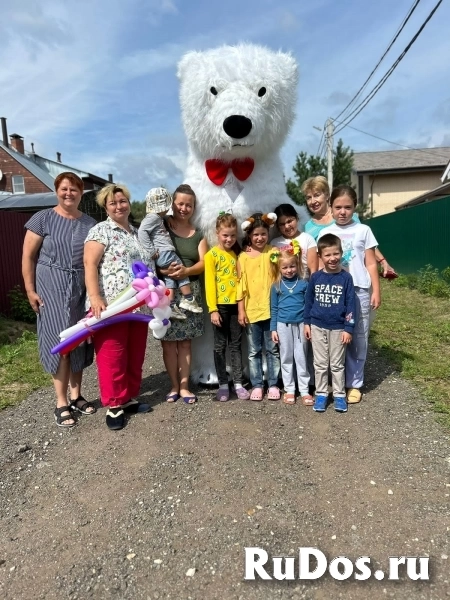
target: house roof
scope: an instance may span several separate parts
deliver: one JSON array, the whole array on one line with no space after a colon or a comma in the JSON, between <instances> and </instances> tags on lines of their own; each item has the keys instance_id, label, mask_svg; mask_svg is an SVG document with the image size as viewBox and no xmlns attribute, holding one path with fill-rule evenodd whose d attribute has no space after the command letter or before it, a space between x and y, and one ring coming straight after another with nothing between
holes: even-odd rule
<instances>
[{"instance_id":1,"label":"house roof","mask_svg":"<svg viewBox=\"0 0 450 600\"><path fill-rule=\"evenodd\" d=\"M395 206L395 210L399 210L410 207L427 202L442 199L450 195L450 182L448 182L436 188L399 205Z\"/></svg>"},{"instance_id":2,"label":"house roof","mask_svg":"<svg viewBox=\"0 0 450 600\"><path fill-rule=\"evenodd\" d=\"M5 146L1 141L0 143L0 148L6 152L49 188L49 190L52 190L54 185L54 179L49 173L45 171L37 165L34 161L30 160L27 156L18 152L10 147Z\"/></svg>"},{"instance_id":3,"label":"house roof","mask_svg":"<svg viewBox=\"0 0 450 600\"><path fill-rule=\"evenodd\" d=\"M353 170L360 174L367 172L375 172L419 170L444 169L450 160L450 147L438 147L436 148L425 148L419 149L370 152L355 152L353 158Z\"/></svg>"},{"instance_id":4,"label":"house roof","mask_svg":"<svg viewBox=\"0 0 450 600\"><path fill-rule=\"evenodd\" d=\"M77 175L82 179L88 178L101 185L108 183L108 180L65 164L46 158L34 153L26 152L23 154L10 147L5 146L1 141L0 147L4 150L51 190L54 188L54 179L61 173L69 171Z\"/></svg>"},{"instance_id":5,"label":"house roof","mask_svg":"<svg viewBox=\"0 0 450 600\"><path fill-rule=\"evenodd\" d=\"M443 183L448 179L450 179L450 159L443 174L441 178L441 180Z\"/></svg>"},{"instance_id":6,"label":"house roof","mask_svg":"<svg viewBox=\"0 0 450 600\"><path fill-rule=\"evenodd\" d=\"M55 192L49 192L47 193L23 194L17 194L4 196L0 196L0 210L17 210L35 208L40 209L52 207L57 205L57 198Z\"/></svg>"}]
</instances>

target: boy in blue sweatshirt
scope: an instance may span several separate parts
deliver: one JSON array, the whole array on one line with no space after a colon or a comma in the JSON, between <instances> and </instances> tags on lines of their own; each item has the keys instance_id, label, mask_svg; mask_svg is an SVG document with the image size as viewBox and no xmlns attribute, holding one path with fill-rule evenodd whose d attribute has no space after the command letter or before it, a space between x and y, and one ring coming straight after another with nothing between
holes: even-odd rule
<instances>
[{"instance_id":1,"label":"boy in blue sweatshirt","mask_svg":"<svg viewBox=\"0 0 450 600\"><path fill-rule=\"evenodd\" d=\"M351 342L355 323L355 292L351 275L342 269L341 260L343 253L340 239L332 234L325 234L318 241L318 253L324 267L311 276L305 299L304 322L304 332L307 339L311 340L313 349L316 391L316 397L313 409L318 412L324 412L327 406L328 384L328 369L331 367L334 407L337 412L347 412L347 405L345 387L345 361L346 345Z\"/></svg>"}]
</instances>

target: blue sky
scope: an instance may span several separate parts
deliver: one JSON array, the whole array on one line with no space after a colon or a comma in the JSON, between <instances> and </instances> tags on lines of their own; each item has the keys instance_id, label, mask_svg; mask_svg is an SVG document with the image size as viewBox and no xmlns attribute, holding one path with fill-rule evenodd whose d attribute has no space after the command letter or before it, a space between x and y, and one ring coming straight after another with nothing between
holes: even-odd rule
<instances>
[{"instance_id":1,"label":"blue sky","mask_svg":"<svg viewBox=\"0 0 450 600\"><path fill-rule=\"evenodd\" d=\"M296 156L302 150L315 154L322 136L313 126L322 127L327 117L336 117L374 68L411 6L413 0L347 0L315 0L310 2L261 0L126 0L21 0L3 5L0 26L0 116L7 117L8 131L24 136L26 149L34 142L36 153L53 158L61 151L63 162L105 177L111 172L116 180L128 184L134 199L141 200L149 188L165 183L170 189L182 181L186 155L186 142L180 118L176 64L184 52L249 41L293 53L300 66L296 121L281 154L288 178ZM450 146L450 87L448 81L450 3L444 2L386 84L350 125L388 140L414 147ZM398 57L438 0L422 0L400 37L372 81L369 91ZM346 127L339 135L355 152L399 148Z\"/></svg>"}]
</instances>

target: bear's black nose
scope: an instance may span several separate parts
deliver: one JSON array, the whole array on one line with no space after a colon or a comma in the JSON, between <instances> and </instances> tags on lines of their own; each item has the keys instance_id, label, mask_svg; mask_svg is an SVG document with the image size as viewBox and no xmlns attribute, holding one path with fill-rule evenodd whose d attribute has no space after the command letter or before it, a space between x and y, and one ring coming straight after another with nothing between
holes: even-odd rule
<instances>
[{"instance_id":1,"label":"bear's black nose","mask_svg":"<svg viewBox=\"0 0 450 600\"><path fill-rule=\"evenodd\" d=\"M250 132L252 128L252 123L250 119L244 116L238 115L233 115L226 118L223 123L223 128L227 135L233 138L237 139L241 139L247 136Z\"/></svg>"}]
</instances>

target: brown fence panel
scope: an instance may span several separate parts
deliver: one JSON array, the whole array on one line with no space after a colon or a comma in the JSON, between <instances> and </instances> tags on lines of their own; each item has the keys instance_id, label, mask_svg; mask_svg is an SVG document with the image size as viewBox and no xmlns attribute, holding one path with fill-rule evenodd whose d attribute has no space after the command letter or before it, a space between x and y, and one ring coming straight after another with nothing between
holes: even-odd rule
<instances>
[{"instance_id":1,"label":"brown fence panel","mask_svg":"<svg viewBox=\"0 0 450 600\"><path fill-rule=\"evenodd\" d=\"M24 225L31 217L32 213L0 211L0 313L8 316L10 308L10 304L7 293L18 284L24 290L21 271L21 261L22 249L25 232Z\"/></svg>"}]
</instances>

